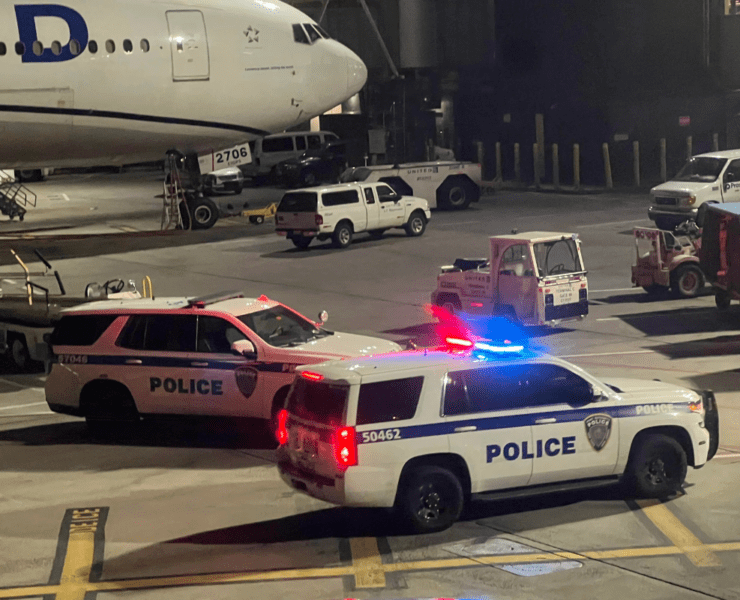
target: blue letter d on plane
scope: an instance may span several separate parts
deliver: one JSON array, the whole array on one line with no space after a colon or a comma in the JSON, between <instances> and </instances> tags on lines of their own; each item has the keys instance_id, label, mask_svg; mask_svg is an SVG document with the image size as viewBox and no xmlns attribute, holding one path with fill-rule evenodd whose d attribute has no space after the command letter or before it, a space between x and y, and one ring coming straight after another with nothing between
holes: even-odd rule
<instances>
[{"instance_id":1,"label":"blue letter d on plane","mask_svg":"<svg viewBox=\"0 0 740 600\"><path fill-rule=\"evenodd\" d=\"M66 61L75 58L70 49L69 41L73 39L80 43L80 51L85 50L88 40L88 28L83 18L77 11L64 6L52 4L38 4L36 5L16 5L15 8L20 40L24 45L24 52L22 56L22 62L26 63L35 62L45 63ZM35 20L39 17L52 17L61 19L66 22L70 33L69 39L63 46L60 55L54 54L50 48L44 48L40 55L36 55L33 50L33 43L38 40Z\"/></svg>"}]
</instances>

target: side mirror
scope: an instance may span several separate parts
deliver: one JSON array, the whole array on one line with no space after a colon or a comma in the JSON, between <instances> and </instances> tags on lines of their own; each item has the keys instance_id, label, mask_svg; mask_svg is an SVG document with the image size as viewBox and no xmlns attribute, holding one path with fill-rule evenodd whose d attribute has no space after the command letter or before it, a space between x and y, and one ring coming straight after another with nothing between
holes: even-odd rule
<instances>
[{"instance_id":1,"label":"side mirror","mask_svg":"<svg viewBox=\"0 0 740 600\"><path fill-rule=\"evenodd\" d=\"M323 324L327 322L329 317L329 313L325 310L323 310L319 313L318 317L319 321Z\"/></svg>"},{"instance_id":2,"label":"side mirror","mask_svg":"<svg viewBox=\"0 0 740 600\"><path fill-rule=\"evenodd\" d=\"M252 342L248 340L237 340L231 344L231 352L236 355L242 356L247 359L251 360L255 360L257 356L256 350Z\"/></svg>"}]
</instances>

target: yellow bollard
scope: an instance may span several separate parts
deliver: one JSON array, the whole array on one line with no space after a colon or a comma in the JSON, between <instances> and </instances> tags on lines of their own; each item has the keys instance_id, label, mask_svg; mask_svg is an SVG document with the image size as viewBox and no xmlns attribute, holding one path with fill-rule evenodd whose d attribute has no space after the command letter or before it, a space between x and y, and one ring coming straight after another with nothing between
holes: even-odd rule
<instances>
[{"instance_id":1,"label":"yellow bollard","mask_svg":"<svg viewBox=\"0 0 740 600\"><path fill-rule=\"evenodd\" d=\"M640 187L640 166L639 141L633 141L633 167L634 183L636 187Z\"/></svg>"},{"instance_id":2,"label":"yellow bollard","mask_svg":"<svg viewBox=\"0 0 740 600\"><path fill-rule=\"evenodd\" d=\"M688 160L693 156L692 145L692 136L687 136L686 142L687 144L687 160Z\"/></svg>"},{"instance_id":3,"label":"yellow bollard","mask_svg":"<svg viewBox=\"0 0 740 600\"><path fill-rule=\"evenodd\" d=\"M152 279L148 276L144 276L142 283L142 296L145 298L149 298L154 299L153 292Z\"/></svg>"},{"instance_id":4,"label":"yellow bollard","mask_svg":"<svg viewBox=\"0 0 740 600\"><path fill-rule=\"evenodd\" d=\"M608 143L603 143L602 147L604 164L605 172L605 176L606 186L609 190L613 188L613 184L610 160Z\"/></svg>"},{"instance_id":5,"label":"yellow bollard","mask_svg":"<svg viewBox=\"0 0 740 600\"><path fill-rule=\"evenodd\" d=\"M580 189L580 147L578 143L573 143L573 163L574 183L574 187L576 190Z\"/></svg>"},{"instance_id":6,"label":"yellow bollard","mask_svg":"<svg viewBox=\"0 0 740 600\"><path fill-rule=\"evenodd\" d=\"M501 146L500 142L496 142L495 146L495 150L496 172L495 181L499 182L503 182L502 163Z\"/></svg>"}]
</instances>

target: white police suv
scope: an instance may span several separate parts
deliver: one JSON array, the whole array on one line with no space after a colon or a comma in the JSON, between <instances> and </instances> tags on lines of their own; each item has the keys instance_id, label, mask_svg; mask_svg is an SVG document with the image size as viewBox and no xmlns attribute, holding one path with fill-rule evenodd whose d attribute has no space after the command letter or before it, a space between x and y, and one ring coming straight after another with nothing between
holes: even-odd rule
<instances>
[{"instance_id":1,"label":"white police suv","mask_svg":"<svg viewBox=\"0 0 740 600\"><path fill-rule=\"evenodd\" d=\"M698 469L714 456L718 446L718 413L712 392L696 392L657 381L617 379L602 382L578 367L555 357L534 354L509 342L499 346L460 339L468 352L418 351L330 362L300 368L282 411L278 414L279 472L288 486L323 500L346 506L393 507L420 532L440 531L455 522L471 494L520 495L623 482L629 483L629 493L645 497L664 497L681 489L689 465Z\"/></svg>"},{"instance_id":2,"label":"white police suv","mask_svg":"<svg viewBox=\"0 0 740 600\"><path fill-rule=\"evenodd\" d=\"M54 357L46 384L46 400L52 411L83 417L93 425L114 421L131 421L147 415L197 415L271 418L283 404L297 366L345 357L402 350L399 345L383 339L330 331L284 305L265 296L246 298L239 293L199 298L166 298L91 302L64 311L50 338Z\"/></svg>"}]
</instances>

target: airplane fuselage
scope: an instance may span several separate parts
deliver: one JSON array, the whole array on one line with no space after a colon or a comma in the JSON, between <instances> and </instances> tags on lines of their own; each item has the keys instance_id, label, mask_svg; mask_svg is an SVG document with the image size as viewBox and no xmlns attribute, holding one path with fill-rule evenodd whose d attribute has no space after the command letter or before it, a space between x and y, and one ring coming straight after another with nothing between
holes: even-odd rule
<instances>
[{"instance_id":1,"label":"airplane fuselage","mask_svg":"<svg viewBox=\"0 0 740 600\"><path fill-rule=\"evenodd\" d=\"M313 23L309 17L282 2L255 0L164 1L138 0L62 0L63 4L17 3L0 0L0 168L121 164L162 159L166 151L175 148L184 152L206 152L296 125L342 102L361 88L366 78L366 68L355 54L334 40L323 38L298 44L293 24Z\"/></svg>"}]
</instances>

